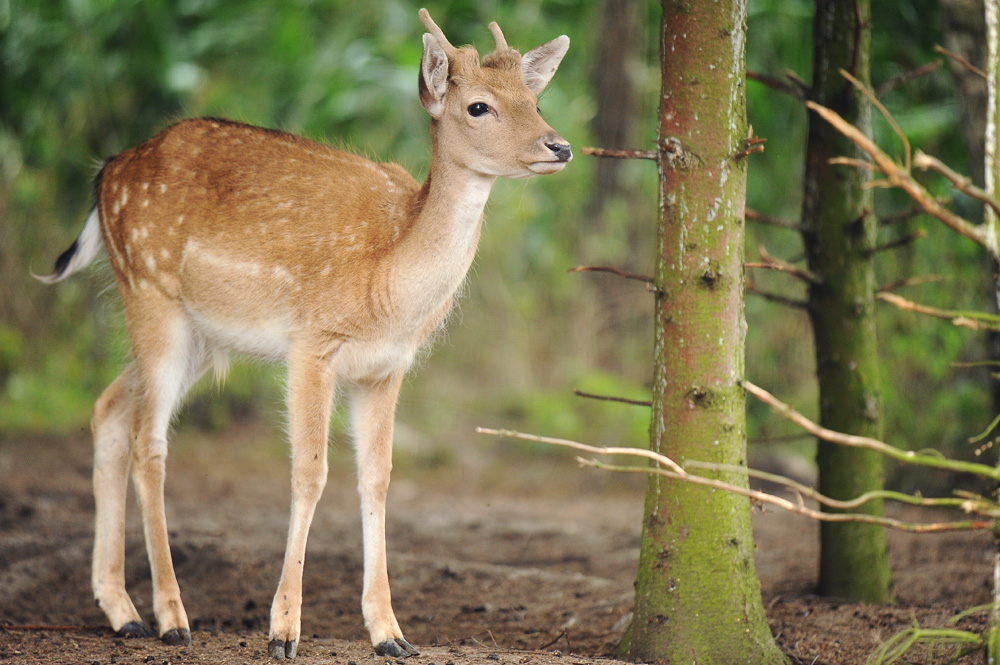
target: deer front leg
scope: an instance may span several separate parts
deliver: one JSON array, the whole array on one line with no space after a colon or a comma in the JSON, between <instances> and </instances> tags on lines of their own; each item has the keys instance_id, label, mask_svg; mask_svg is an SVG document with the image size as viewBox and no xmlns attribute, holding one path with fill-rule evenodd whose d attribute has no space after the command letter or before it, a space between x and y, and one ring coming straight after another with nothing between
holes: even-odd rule
<instances>
[{"instance_id":1,"label":"deer front leg","mask_svg":"<svg viewBox=\"0 0 1000 665\"><path fill-rule=\"evenodd\" d=\"M133 415L133 390L134 373L131 365L104 392L95 404L92 426L94 441L94 459L93 482L95 501L95 536L92 567L92 586L96 603L105 613L113 629L120 635L138 637L154 637L154 633L142 620L126 591L124 569L124 534L127 488L130 459L129 431Z\"/></svg>"},{"instance_id":2,"label":"deer front leg","mask_svg":"<svg viewBox=\"0 0 1000 665\"><path fill-rule=\"evenodd\" d=\"M395 407L402 379L401 373L380 381L359 384L355 392L352 404L352 416L358 469L360 502L362 517L364 568L362 603L363 616L375 651L378 655L399 658L417 655L418 651L404 639L393 612L387 571L385 535L385 505L392 464L392 445Z\"/></svg>"},{"instance_id":3,"label":"deer front leg","mask_svg":"<svg viewBox=\"0 0 1000 665\"><path fill-rule=\"evenodd\" d=\"M288 409L292 454L292 500L289 530L281 578L272 603L269 636L269 652L274 659L295 658L301 627L302 578L307 538L316 507L326 483L328 470L327 443L335 380L333 361L336 351L318 352L302 348L292 350L289 359Z\"/></svg>"}]
</instances>

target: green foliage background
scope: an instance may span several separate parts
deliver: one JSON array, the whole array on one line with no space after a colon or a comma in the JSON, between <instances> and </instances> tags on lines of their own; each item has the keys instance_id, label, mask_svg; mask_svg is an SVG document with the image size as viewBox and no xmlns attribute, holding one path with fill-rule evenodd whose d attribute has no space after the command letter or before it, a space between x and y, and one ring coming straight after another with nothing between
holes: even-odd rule
<instances>
[{"instance_id":1,"label":"green foliage background","mask_svg":"<svg viewBox=\"0 0 1000 665\"><path fill-rule=\"evenodd\" d=\"M276 127L404 165L422 179L429 161L428 120L415 95L420 43L419 3L400 0L244 0L0 0L0 442L26 435L85 429L93 400L121 369L127 352L115 289L106 266L48 288L30 279L30 270L43 274L79 231L90 203L90 182L101 159L140 142L181 116L215 115ZM595 36L601 28L599 3L586 0L442 1L425 3L453 42L493 49L486 25L496 19L522 52L563 32L573 39L570 52L539 105L546 118L578 151L573 164L558 176L497 183L489 205L483 239L463 302L429 360L410 380L401 398L398 444L425 452L473 442L472 425L501 425L612 444L645 445L648 412L641 408L579 400L571 388L645 398L651 378L651 301L637 283L630 312L607 325L597 280L565 272L576 264L611 264L649 273L654 259L655 169L647 162L623 165L626 195L610 204L600 224L588 219L594 164L578 147L593 144ZM879 311L887 430L890 440L914 448L937 446L964 456L973 454L965 440L992 420L991 384L985 370L955 370L949 362L982 358L986 342L975 334L885 308ZM991 271L979 249L924 217L882 230L885 241L925 227L930 237L879 259L879 279L883 284L914 274L940 274L942 281L911 288L903 295L943 307L989 309ZM768 138L767 151L751 158L748 206L794 220L800 205L805 112L800 103L758 83L748 82L748 107L755 134ZM748 296L748 376L810 413L816 411L811 334L805 314ZM951 74L943 67L884 98L914 143L962 171L968 171ZM750 0L748 68L778 76L788 69L809 80L813 4L807 0ZM935 58L931 48L942 41L938 3L927 0L874 3L873 80L876 86L894 75ZM182 418L194 426L220 427L237 417L280 423L281 372L265 364L242 362L221 391L207 383L197 390ZM647 0L636 39L643 56L627 70L643 103L637 134L646 147L655 139L659 3ZM749 223L748 258L760 247L792 261L803 257L796 233ZM751 436L774 437L792 432L751 403ZM756 287L794 296L803 289L786 275L752 273ZM878 213L909 206L898 194L878 193ZM901 152L887 125L876 120L879 141ZM809 442L778 444L778 452L808 452ZM599 361L607 347L614 349L615 367ZM964 213L979 215L972 204L957 200Z\"/></svg>"}]
</instances>

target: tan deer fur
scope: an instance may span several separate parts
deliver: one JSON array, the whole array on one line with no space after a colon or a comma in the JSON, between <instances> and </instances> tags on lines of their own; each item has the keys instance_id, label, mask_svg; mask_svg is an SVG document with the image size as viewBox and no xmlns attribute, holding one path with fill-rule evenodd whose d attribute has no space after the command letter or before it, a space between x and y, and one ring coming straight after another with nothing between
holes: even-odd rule
<instances>
[{"instance_id":1,"label":"tan deer fur","mask_svg":"<svg viewBox=\"0 0 1000 665\"><path fill-rule=\"evenodd\" d=\"M210 365L224 365L229 350L287 361L288 413L292 455L292 506L285 559L271 611L270 652L276 658L294 657L299 639L303 565L308 529L326 480L328 427L337 382L350 385L364 544L363 616L377 653L398 658L417 653L404 639L392 611L386 565L384 526L395 408L401 382L416 353L446 316L476 251L486 199L496 177L519 178L560 171L571 158L570 147L537 113L537 96L553 76L570 43L564 35L523 55L508 47L496 23L489 25L498 47L481 62L474 48L454 48L423 9L419 13L427 28L419 78L420 100L430 115L433 150L429 176L421 187L401 166L376 162L280 132L214 119L187 120L108 160L97 178L95 205L78 239L42 281L57 282L90 263L104 244L122 296L134 360L97 401L94 412L96 529L92 589L115 631L152 636L124 589L124 521L127 478L130 469L140 504L153 581L153 607L161 639L172 644L190 643L189 625L170 558L163 492L169 422L186 392Z\"/></svg>"}]
</instances>

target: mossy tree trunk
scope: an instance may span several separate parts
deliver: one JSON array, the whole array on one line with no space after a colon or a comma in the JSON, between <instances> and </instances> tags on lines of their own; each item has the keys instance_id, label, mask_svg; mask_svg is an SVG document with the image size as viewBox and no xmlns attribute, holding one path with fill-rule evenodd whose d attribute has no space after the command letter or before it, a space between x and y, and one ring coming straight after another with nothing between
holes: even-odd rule
<instances>
[{"instance_id":1,"label":"mossy tree trunk","mask_svg":"<svg viewBox=\"0 0 1000 665\"><path fill-rule=\"evenodd\" d=\"M743 0L700 2L662 0L661 52L662 86L658 134L660 194L655 320L655 365L650 447L678 461L699 460L738 465L746 463L745 395L743 390L745 325L743 292L744 212L747 161L739 154L747 136L744 64L746 6ZM750 663L757 665L787 662L768 630L754 563L750 504L745 497L649 475L634 614L626 651L635 659L673 663ZM745 474L723 474L730 483L746 484Z\"/></svg>"},{"instance_id":2,"label":"mossy tree trunk","mask_svg":"<svg viewBox=\"0 0 1000 665\"><path fill-rule=\"evenodd\" d=\"M872 207L869 170L830 165L829 158L841 156L863 157L853 143L816 115L810 114L803 208L803 234L809 267L821 282L810 287L808 305L814 331L820 399L820 424L837 431L881 438L881 401L876 343L873 256L877 229ZM832 109L870 135L870 105L837 70L845 69L867 85L869 77L870 0L816 0L814 35L814 68L811 98ZM891 601L891 575L884 529L867 524L822 522L819 593L870 602ZM819 491L835 499L848 499L883 486L882 458L879 453L818 441ZM857 510L881 515L882 502L870 502Z\"/></svg>"}]
</instances>

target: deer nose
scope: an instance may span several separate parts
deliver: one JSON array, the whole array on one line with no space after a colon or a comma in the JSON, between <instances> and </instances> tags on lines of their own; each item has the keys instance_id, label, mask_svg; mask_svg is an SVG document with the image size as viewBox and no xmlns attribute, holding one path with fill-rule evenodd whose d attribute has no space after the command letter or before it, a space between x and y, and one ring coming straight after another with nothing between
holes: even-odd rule
<instances>
[{"instance_id":1,"label":"deer nose","mask_svg":"<svg viewBox=\"0 0 1000 665\"><path fill-rule=\"evenodd\" d=\"M572 154L571 146L566 143L549 142L544 145L556 156L558 162L567 162L571 160L573 155Z\"/></svg>"}]
</instances>

